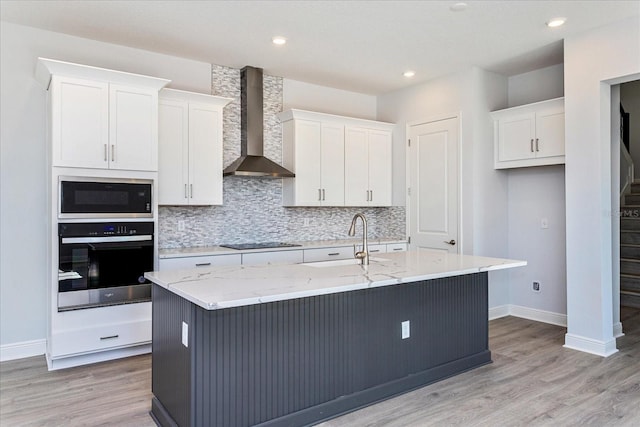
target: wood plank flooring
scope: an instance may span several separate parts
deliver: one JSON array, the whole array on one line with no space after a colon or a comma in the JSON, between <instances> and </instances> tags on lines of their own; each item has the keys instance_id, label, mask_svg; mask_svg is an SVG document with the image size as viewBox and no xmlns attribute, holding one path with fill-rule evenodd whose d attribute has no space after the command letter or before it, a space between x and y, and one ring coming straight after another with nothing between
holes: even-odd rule
<instances>
[{"instance_id":1,"label":"wood plank flooring","mask_svg":"<svg viewBox=\"0 0 640 427\"><path fill-rule=\"evenodd\" d=\"M490 346L494 363L323 423L322 427L398 426L571 426L575 425L612 426L640 426L640 309L623 308L621 315L626 335L618 340L619 352L607 359L563 348L565 328L512 317L490 321ZM151 359L149 354L125 359L48 373L43 356L0 363L0 426L155 426L148 414L151 398Z\"/></svg>"}]
</instances>

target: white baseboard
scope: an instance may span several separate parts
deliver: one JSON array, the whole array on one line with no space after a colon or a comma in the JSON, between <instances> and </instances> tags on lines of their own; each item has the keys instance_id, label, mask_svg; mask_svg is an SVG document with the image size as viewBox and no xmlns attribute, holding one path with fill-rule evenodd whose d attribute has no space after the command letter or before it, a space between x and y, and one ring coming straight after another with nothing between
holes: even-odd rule
<instances>
[{"instance_id":1,"label":"white baseboard","mask_svg":"<svg viewBox=\"0 0 640 427\"><path fill-rule=\"evenodd\" d=\"M623 326L621 322L620 322L613 324L613 334L614 338L619 338L625 335L623 332Z\"/></svg>"},{"instance_id":2,"label":"white baseboard","mask_svg":"<svg viewBox=\"0 0 640 427\"><path fill-rule=\"evenodd\" d=\"M488 313L489 315L489 320L492 320L508 316L510 314L509 309L509 305L507 304L508 305L503 305L490 308Z\"/></svg>"},{"instance_id":3,"label":"white baseboard","mask_svg":"<svg viewBox=\"0 0 640 427\"><path fill-rule=\"evenodd\" d=\"M44 339L27 341L2 345L0 347L0 362L24 358L42 355L44 355L46 351L46 340Z\"/></svg>"},{"instance_id":4,"label":"white baseboard","mask_svg":"<svg viewBox=\"0 0 640 427\"><path fill-rule=\"evenodd\" d=\"M609 341L601 341L572 334L567 333L565 336L565 345L562 347L585 352L604 357L607 357L617 352L616 343L616 339L614 338Z\"/></svg>"},{"instance_id":5,"label":"white baseboard","mask_svg":"<svg viewBox=\"0 0 640 427\"><path fill-rule=\"evenodd\" d=\"M493 320L501 317L512 316L565 327L567 326L567 318L566 314L557 313L521 306L510 304L489 308L489 320Z\"/></svg>"},{"instance_id":6,"label":"white baseboard","mask_svg":"<svg viewBox=\"0 0 640 427\"><path fill-rule=\"evenodd\" d=\"M566 314L557 313L515 305L510 305L510 315L518 317L541 322L566 327L567 325L567 318Z\"/></svg>"}]
</instances>

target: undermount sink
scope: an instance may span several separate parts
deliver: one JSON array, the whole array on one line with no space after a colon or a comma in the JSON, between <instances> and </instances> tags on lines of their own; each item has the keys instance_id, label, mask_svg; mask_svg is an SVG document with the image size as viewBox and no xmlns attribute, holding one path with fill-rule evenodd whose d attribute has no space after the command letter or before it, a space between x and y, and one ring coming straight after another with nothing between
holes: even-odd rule
<instances>
[{"instance_id":1,"label":"undermount sink","mask_svg":"<svg viewBox=\"0 0 640 427\"><path fill-rule=\"evenodd\" d=\"M322 268L327 267L331 267L353 265L361 265L361 260L353 258L350 259L323 261L304 263L302 265L313 267L320 267ZM384 258L370 257L370 263L377 262L390 261Z\"/></svg>"}]
</instances>

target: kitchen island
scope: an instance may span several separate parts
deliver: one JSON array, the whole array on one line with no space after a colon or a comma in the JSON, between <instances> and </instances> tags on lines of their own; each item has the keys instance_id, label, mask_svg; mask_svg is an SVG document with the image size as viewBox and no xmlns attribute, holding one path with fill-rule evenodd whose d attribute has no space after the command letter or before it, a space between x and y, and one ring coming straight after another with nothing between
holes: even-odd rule
<instances>
[{"instance_id":1,"label":"kitchen island","mask_svg":"<svg viewBox=\"0 0 640 427\"><path fill-rule=\"evenodd\" d=\"M204 426L295 426L312 424L491 362L488 340L487 276L489 271L524 266L527 262L430 252L383 253L367 266L358 265L355 260L289 265L234 266L146 273L146 277L153 282L153 387L152 416L159 425Z\"/></svg>"}]
</instances>

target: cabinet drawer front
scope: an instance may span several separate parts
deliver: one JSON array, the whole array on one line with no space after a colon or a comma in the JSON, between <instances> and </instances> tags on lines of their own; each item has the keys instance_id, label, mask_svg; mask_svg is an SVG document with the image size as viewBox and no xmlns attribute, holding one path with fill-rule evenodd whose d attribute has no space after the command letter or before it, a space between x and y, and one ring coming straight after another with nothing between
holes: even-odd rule
<instances>
[{"instance_id":1,"label":"cabinet drawer front","mask_svg":"<svg viewBox=\"0 0 640 427\"><path fill-rule=\"evenodd\" d=\"M407 251L407 244L405 243L397 243L395 244L386 244L387 252L394 252Z\"/></svg>"},{"instance_id":2,"label":"cabinet drawer front","mask_svg":"<svg viewBox=\"0 0 640 427\"><path fill-rule=\"evenodd\" d=\"M161 271L198 268L214 266L233 265L241 265L242 257L240 254L231 254L227 255L200 256L175 258L160 259L159 266Z\"/></svg>"},{"instance_id":3,"label":"cabinet drawer front","mask_svg":"<svg viewBox=\"0 0 640 427\"><path fill-rule=\"evenodd\" d=\"M147 343L151 342L151 319L147 320L131 322L109 325L105 325L76 330L61 331L52 335L51 348L52 357L66 356L76 354L86 353Z\"/></svg>"},{"instance_id":4,"label":"cabinet drawer front","mask_svg":"<svg viewBox=\"0 0 640 427\"><path fill-rule=\"evenodd\" d=\"M347 247L332 248L314 249L304 249L304 262L314 262L332 260L354 258L354 251L352 246Z\"/></svg>"},{"instance_id":5,"label":"cabinet drawer front","mask_svg":"<svg viewBox=\"0 0 640 427\"><path fill-rule=\"evenodd\" d=\"M383 253L387 252L387 246L384 244L369 244L368 247L368 251L370 254L374 254ZM362 245L356 245L356 250L358 251L362 250Z\"/></svg>"},{"instance_id":6,"label":"cabinet drawer front","mask_svg":"<svg viewBox=\"0 0 640 427\"><path fill-rule=\"evenodd\" d=\"M272 264L280 263L295 264L303 262L303 250L294 250L292 251L262 252L242 254L242 265L248 265L265 264L274 263Z\"/></svg>"}]
</instances>

